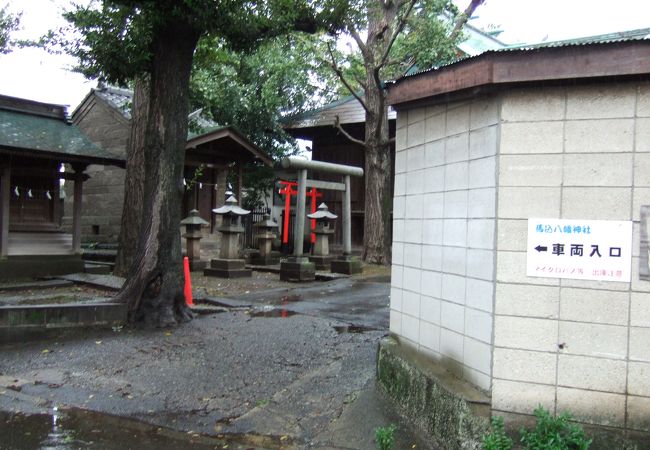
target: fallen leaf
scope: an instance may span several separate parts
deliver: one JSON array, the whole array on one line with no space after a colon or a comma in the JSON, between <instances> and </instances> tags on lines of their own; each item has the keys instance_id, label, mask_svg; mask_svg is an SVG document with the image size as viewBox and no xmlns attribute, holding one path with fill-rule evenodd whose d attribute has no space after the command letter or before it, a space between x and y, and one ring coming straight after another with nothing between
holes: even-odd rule
<instances>
[{"instance_id":1,"label":"fallen leaf","mask_svg":"<svg viewBox=\"0 0 650 450\"><path fill-rule=\"evenodd\" d=\"M43 352L41 353L45 354L50 352L50 351L49 349L45 349L41 351Z\"/></svg>"},{"instance_id":2,"label":"fallen leaf","mask_svg":"<svg viewBox=\"0 0 650 450\"><path fill-rule=\"evenodd\" d=\"M170 336L173 334L170 332L165 332L165 334L164 332L165 336Z\"/></svg>"},{"instance_id":3,"label":"fallen leaf","mask_svg":"<svg viewBox=\"0 0 650 450\"><path fill-rule=\"evenodd\" d=\"M95 344L99 345L102 344L102 341L95 341Z\"/></svg>"},{"instance_id":4,"label":"fallen leaf","mask_svg":"<svg viewBox=\"0 0 650 450\"><path fill-rule=\"evenodd\" d=\"M288 439L288 436L286 435L284 435L279 438L281 439L279 440L284 441Z\"/></svg>"}]
</instances>

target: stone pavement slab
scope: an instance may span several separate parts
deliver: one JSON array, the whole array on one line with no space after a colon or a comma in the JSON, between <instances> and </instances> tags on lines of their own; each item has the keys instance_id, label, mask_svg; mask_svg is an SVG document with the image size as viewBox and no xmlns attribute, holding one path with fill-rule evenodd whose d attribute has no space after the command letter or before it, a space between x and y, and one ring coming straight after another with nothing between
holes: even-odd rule
<instances>
[{"instance_id":1,"label":"stone pavement slab","mask_svg":"<svg viewBox=\"0 0 650 450\"><path fill-rule=\"evenodd\" d=\"M71 281L77 283L85 284L90 286L114 290L119 290L123 285L125 280L124 278L111 275L84 273L74 273L76 274L71 274L59 276L59 279Z\"/></svg>"}]
</instances>

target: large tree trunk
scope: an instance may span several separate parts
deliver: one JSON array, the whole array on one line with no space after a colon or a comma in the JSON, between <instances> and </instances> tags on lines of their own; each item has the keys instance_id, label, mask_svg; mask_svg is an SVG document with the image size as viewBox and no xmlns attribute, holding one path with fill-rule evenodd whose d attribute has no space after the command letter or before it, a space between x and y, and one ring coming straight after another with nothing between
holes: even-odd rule
<instances>
[{"instance_id":1,"label":"large tree trunk","mask_svg":"<svg viewBox=\"0 0 650 450\"><path fill-rule=\"evenodd\" d=\"M135 79L133 100L131 114L131 125L130 136L126 151L126 162L125 191L121 221L118 251L114 270L114 274L123 277L128 277L137 252L139 235L141 225L144 194L145 166L145 153L144 149L149 100L149 80L143 76Z\"/></svg>"},{"instance_id":2,"label":"large tree trunk","mask_svg":"<svg viewBox=\"0 0 650 450\"><path fill-rule=\"evenodd\" d=\"M386 93L383 87L380 73L385 55L392 44L389 37L393 34L399 6L393 2L378 2L368 4L368 32L364 57L365 75L364 99L366 107L365 124L365 184L364 243L363 260L370 263L381 264L391 264L390 214L392 204L390 143L387 113Z\"/></svg>"},{"instance_id":3,"label":"large tree trunk","mask_svg":"<svg viewBox=\"0 0 650 450\"><path fill-rule=\"evenodd\" d=\"M392 201L391 174L391 160L386 105L383 91L379 88L366 90L365 99L370 111L366 113L365 132L365 190L364 243L363 260L370 263L381 264L391 264L390 214Z\"/></svg>"},{"instance_id":4,"label":"large tree trunk","mask_svg":"<svg viewBox=\"0 0 650 450\"><path fill-rule=\"evenodd\" d=\"M184 302L180 231L180 208L183 190L182 177L184 162L184 148L187 136L187 127L189 79L193 54L199 35L190 25L176 19L159 26L154 32L149 109L145 139L145 170L144 199L138 252L128 278L118 296L120 300L128 302L130 322L142 322L150 326L168 326L191 318L191 313Z\"/></svg>"}]
</instances>

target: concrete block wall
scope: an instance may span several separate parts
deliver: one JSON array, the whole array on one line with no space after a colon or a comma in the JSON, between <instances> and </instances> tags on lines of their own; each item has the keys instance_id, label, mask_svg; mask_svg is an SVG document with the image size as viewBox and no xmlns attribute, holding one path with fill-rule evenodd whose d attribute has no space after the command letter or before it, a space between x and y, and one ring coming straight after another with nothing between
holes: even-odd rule
<instances>
[{"instance_id":1,"label":"concrete block wall","mask_svg":"<svg viewBox=\"0 0 650 450\"><path fill-rule=\"evenodd\" d=\"M405 342L444 364L450 371L487 391L491 383L491 348L492 342L496 212L496 169L498 108L493 98L411 110L397 116L395 180L391 306L391 331Z\"/></svg>"},{"instance_id":2,"label":"concrete block wall","mask_svg":"<svg viewBox=\"0 0 650 450\"><path fill-rule=\"evenodd\" d=\"M512 90L502 95L498 171L497 263L492 398L492 407L499 411L530 413L538 403L558 413L566 409L585 423L650 431L650 282L639 280L639 211L642 204L650 204L650 119L650 84L610 83L567 87ZM532 217L634 221L633 274L631 283L526 277L526 241L527 219Z\"/></svg>"},{"instance_id":3,"label":"concrete block wall","mask_svg":"<svg viewBox=\"0 0 650 450\"><path fill-rule=\"evenodd\" d=\"M540 404L557 413L568 409L581 422L650 432L650 281L639 280L639 213L641 205L650 205L650 82L618 82L557 87L511 88L491 97L398 111L397 128L393 259L390 331L405 342L444 364L450 371L490 393L493 410L529 414ZM632 282L628 283L528 277L526 271L527 220L537 218L633 221Z\"/></svg>"}]
</instances>

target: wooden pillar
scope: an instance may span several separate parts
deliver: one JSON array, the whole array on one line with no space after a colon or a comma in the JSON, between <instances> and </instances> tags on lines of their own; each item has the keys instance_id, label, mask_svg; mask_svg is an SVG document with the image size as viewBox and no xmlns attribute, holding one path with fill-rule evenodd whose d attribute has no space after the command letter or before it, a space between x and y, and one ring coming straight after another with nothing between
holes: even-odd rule
<instances>
[{"instance_id":1,"label":"wooden pillar","mask_svg":"<svg viewBox=\"0 0 650 450\"><path fill-rule=\"evenodd\" d=\"M10 181L11 171L10 166L1 167L0 190L0 258L6 258L8 254L9 215L10 207Z\"/></svg>"},{"instance_id":2,"label":"wooden pillar","mask_svg":"<svg viewBox=\"0 0 650 450\"><path fill-rule=\"evenodd\" d=\"M242 164L243 163L239 162L237 163L238 171L237 196L237 199L240 206L243 204L243 199L242 195L243 189L243 169Z\"/></svg>"},{"instance_id":3,"label":"wooden pillar","mask_svg":"<svg viewBox=\"0 0 650 450\"><path fill-rule=\"evenodd\" d=\"M228 167L220 167L216 169L216 186L217 184L215 203L215 209L225 205L225 195L227 188L227 183ZM213 232L215 232L217 228L221 226L222 222L222 216L212 213L213 227Z\"/></svg>"},{"instance_id":4,"label":"wooden pillar","mask_svg":"<svg viewBox=\"0 0 650 450\"><path fill-rule=\"evenodd\" d=\"M73 228L72 245L73 253L77 254L81 254L81 223L83 186L84 176L84 171L87 166L85 165L77 165L73 165L74 172L74 187L73 210Z\"/></svg>"},{"instance_id":5,"label":"wooden pillar","mask_svg":"<svg viewBox=\"0 0 650 450\"><path fill-rule=\"evenodd\" d=\"M304 230L305 226L305 217L306 190L307 172L306 168L298 171L298 176L296 214L294 229L294 255L297 259L302 256L303 252Z\"/></svg>"},{"instance_id":6,"label":"wooden pillar","mask_svg":"<svg viewBox=\"0 0 650 450\"><path fill-rule=\"evenodd\" d=\"M214 168L210 169L212 187L211 188L212 192L211 193L210 213L207 219L210 223L210 233L213 233L215 230L215 222L214 218L215 214L211 211L217 208L218 202L218 171L221 169Z\"/></svg>"},{"instance_id":7,"label":"wooden pillar","mask_svg":"<svg viewBox=\"0 0 650 450\"><path fill-rule=\"evenodd\" d=\"M62 212L62 206L60 198L60 180L58 177L58 170L57 175L54 180L51 187L50 193L52 205L52 210L53 220L56 225L60 228L63 215Z\"/></svg>"}]
</instances>

